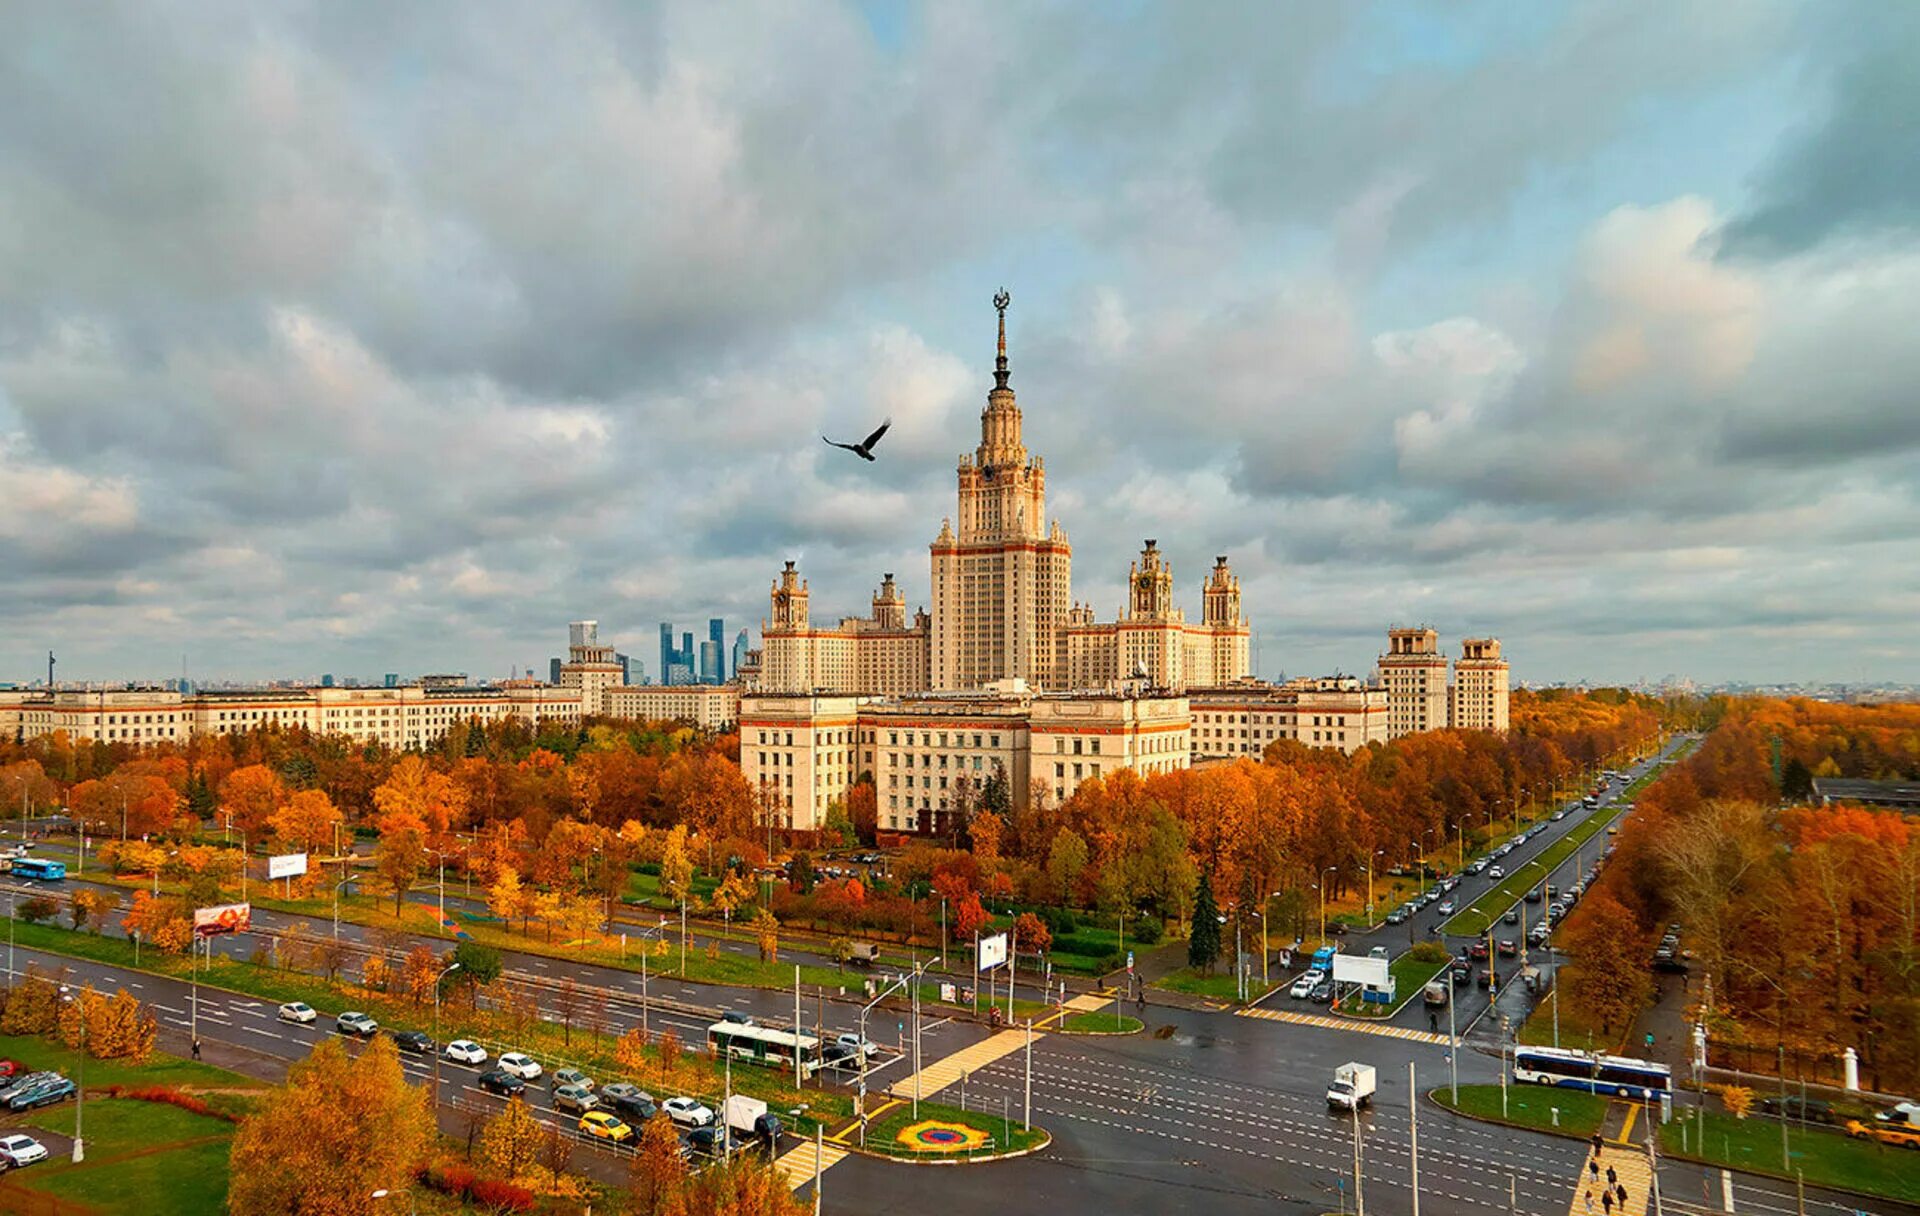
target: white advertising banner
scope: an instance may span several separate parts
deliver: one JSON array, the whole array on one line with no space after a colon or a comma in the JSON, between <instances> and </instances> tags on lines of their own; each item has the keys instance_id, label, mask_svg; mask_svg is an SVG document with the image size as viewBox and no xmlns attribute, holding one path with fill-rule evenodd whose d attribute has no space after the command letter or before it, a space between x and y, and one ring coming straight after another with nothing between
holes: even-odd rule
<instances>
[{"instance_id":1,"label":"white advertising banner","mask_svg":"<svg viewBox=\"0 0 1920 1216\"><path fill-rule=\"evenodd\" d=\"M1383 989L1389 986L1390 962L1386 959L1344 954L1336 954L1333 958L1333 977L1336 983L1348 983Z\"/></svg>"},{"instance_id":2,"label":"white advertising banner","mask_svg":"<svg viewBox=\"0 0 1920 1216\"><path fill-rule=\"evenodd\" d=\"M976 970L983 971L1005 964L1008 957L1008 936L1004 932L979 939Z\"/></svg>"},{"instance_id":3,"label":"white advertising banner","mask_svg":"<svg viewBox=\"0 0 1920 1216\"><path fill-rule=\"evenodd\" d=\"M268 866L268 878L273 879L289 878L304 875L308 869L308 854L303 853L270 856Z\"/></svg>"}]
</instances>

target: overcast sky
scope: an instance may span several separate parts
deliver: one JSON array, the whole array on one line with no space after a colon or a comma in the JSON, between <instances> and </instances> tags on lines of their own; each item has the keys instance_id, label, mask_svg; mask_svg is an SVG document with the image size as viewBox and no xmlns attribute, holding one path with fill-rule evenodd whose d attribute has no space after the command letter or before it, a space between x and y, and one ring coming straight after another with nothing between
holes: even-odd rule
<instances>
[{"instance_id":1,"label":"overcast sky","mask_svg":"<svg viewBox=\"0 0 1920 1216\"><path fill-rule=\"evenodd\" d=\"M1008 288L1013 383L1075 556L1075 595L1110 617L1142 537L1159 538L1190 614L1215 553L1239 569L1265 675L1368 670L1392 622L1504 638L1517 679L1920 679L1920 4L1716 3L985 5L804 4L65 4L10 5L0 81L0 679L32 679L55 648L64 678L203 678L462 670L495 677L563 652L567 620L586 617L657 673L657 621L759 623L773 572L793 557L812 582L816 620L863 609L883 570L925 603L928 556L991 383L994 290ZM819 442L862 434L888 413L896 422L872 466Z\"/></svg>"}]
</instances>

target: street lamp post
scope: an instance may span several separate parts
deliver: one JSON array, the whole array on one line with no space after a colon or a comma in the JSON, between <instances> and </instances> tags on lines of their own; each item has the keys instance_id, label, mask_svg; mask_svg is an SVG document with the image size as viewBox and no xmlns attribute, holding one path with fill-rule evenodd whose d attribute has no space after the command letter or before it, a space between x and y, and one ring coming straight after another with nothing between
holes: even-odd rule
<instances>
[{"instance_id":1,"label":"street lamp post","mask_svg":"<svg viewBox=\"0 0 1920 1216\"><path fill-rule=\"evenodd\" d=\"M1374 916L1374 861L1384 853L1384 848L1376 848L1369 857L1367 863L1367 880L1368 884L1367 905L1368 925L1371 930L1377 923Z\"/></svg>"},{"instance_id":2,"label":"street lamp post","mask_svg":"<svg viewBox=\"0 0 1920 1216\"><path fill-rule=\"evenodd\" d=\"M73 1139L71 1160L77 1164L84 1162L83 1116L84 1112L84 1063L86 1055L87 1026L84 1011L78 1022L80 1031L77 1065L77 1082L75 1092L76 1104L75 1131ZM71 993L63 993L61 998L64 1003L71 1003L74 999Z\"/></svg>"},{"instance_id":3,"label":"street lamp post","mask_svg":"<svg viewBox=\"0 0 1920 1216\"><path fill-rule=\"evenodd\" d=\"M438 1109L441 1098L441 1059L444 1054L439 1043L439 1019L442 982L446 976L461 968L461 964L456 961L445 968L436 977L434 992L434 1031L433 1035L434 1067L434 1105L436 1126L438 1119Z\"/></svg>"},{"instance_id":4,"label":"street lamp post","mask_svg":"<svg viewBox=\"0 0 1920 1216\"><path fill-rule=\"evenodd\" d=\"M357 875L349 874L335 884L333 890L333 901L332 936L337 940L339 933L339 898L341 889L346 885L357 880Z\"/></svg>"}]
</instances>

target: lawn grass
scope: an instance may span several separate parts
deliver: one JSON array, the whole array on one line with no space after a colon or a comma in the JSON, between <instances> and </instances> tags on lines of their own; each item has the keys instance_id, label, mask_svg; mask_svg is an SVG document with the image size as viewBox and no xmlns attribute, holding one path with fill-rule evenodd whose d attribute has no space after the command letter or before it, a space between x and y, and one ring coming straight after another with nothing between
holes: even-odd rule
<instances>
[{"instance_id":1,"label":"lawn grass","mask_svg":"<svg viewBox=\"0 0 1920 1216\"><path fill-rule=\"evenodd\" d=\"M1852 1139L1835 1129L1807 1127L1789 1121L1786 1145L1788 1156L1783 1164L1780 1121L1761 1117L1738 1119L1728 1114L1695 1110L1665 1125L1661 1130L1662 1152L1719 1165L1792 1178L1797 1170L1809 1184L1835 1187L1910 1202L1920 1202L1920 1155L1911 1149Z\"/></svg>"},{"instance_id":2,"label":"lawn grass","mask_svg":"<svg viewBox=\"0 0 1920 1216\"><path fill-rule=\"evenodd\" d=\"M1226 1002L1238 1001L1238 987L1232 971L1204 974L1192 968L1181 968L1153 981L1152 987L1207 997ZM1256 1000L1281 985L1277 982L1264 986L1256 975L1250 980L1249 1000Z\"/></svg>"},{"instance_id":3,"label":"lawn grass","mask_svg":"<svg viewBox=\"0 0 1920 1216\"><path fill-rule=\"evenodd\" d=\"M1428 962L1413 958L1410 952L1403 952L1391 961L1389 970L1395 984L1395 1000L1390 1003L1370 1003L1362 1001L1358 991L1343 998L1336 1007L1342 1014L1375 1020L1386 1019L1396 1014L1408 1003L1420 995L1426 984L1450 965L1450 959Z\"/></svg>"},{"instance_id":4,"label":"lawn grass","mask_svg":"<svg viewBox=\"0 0 1920 1216\"><path fill-rule=\"evenodd\" d=\"M185 1088L241 1088L265 1090L266 1083L245 1075L155 1051L144 1064L135 1065L123 1060L86 1059L85 1072L88 1088L119 1084L154 1084ZM51 1038L32 1035L0 1035L0 1057L18 1060L32 1070L56 1070L72 1078L77 1075L78 1052Z\"/></svg>"},{"instance_id":5,"label":"lawn grass","mask_svg":"<svg viewBox=\"0 0 1920 1216\"><path fill-rule=\"evenodd\" d=\"M225 1121L195 1114L169 1105L124 1099L92 1098L85 1103L84 1126L87 1160L77 1165L61 1154L12 1177L28 1189L84 1203L91 1210L139 1212L155 1216L198 1216L225 1211L228 1185L228 1157L235 1126ZM71 1102L26 1115L26 1124L71 1137L77 1108Z\"/></svg>"},{"instance_id":6,"label":"lawn grass","mask_svg":"<svg viewBox=\"0 0 1920 1216\"><path fill-rule=\"evenodd\" d=\"M1429 1091L1429 1096L1441 1106L1474 1117L1544 1131L1555 1131L1584 1139L1600 1128L1607 1112L1608 1100L1582 1091L1552 1087L1510 1085L1505 1087L1504 1107L1501 1085L1459 1085L1457 1105L1453 1100L1450 1087L1444 1085ZM1556 1109L1558 1113L1557 1127L1554 1121Z\"/></svg>"},{"instance_id":7,"label":"lawn grass","mask_svg":"<svg viewBox=\"0 0 1920 1216\"><path fill-rule=\"evenodd\" d=\"M922 1159L945 1157L950 1154L917 1151L897 1141L898 1133L917 1122L931 1120L956 1123L984 1132L993 1139L991 1147L978 1150L976 1155L994 1155L1031 1150L1045 1143L1050 1137L1038 1126L1023 1130L1019 1119L1010 1117L1021 1112L1011 1104L1005 1116L999 1111L963 1110L959 1107L925 1101L919 1102L917 1119L912 1103L901 1101L868 1123L864 1147L867 1151L895 1157ZM961 1151L950 1155L957 1157L969 1156Z\"/></svg>"},{"instance_id":8,"label":"lawn grass","mask_svg":"<svg viewBox=\"0 0 1920 1216\"><path fill-rule=\"evenodd\" d=\"M1144 1028L1144 1023L1133 1016L1122 1014L1117 1017L1111 1012L1078 1012L1069 1015L1057 1024L1057 1029L1064 1033L1097 1034L1127 1034L1136 1032Z\"/></svg>"}]
</instances>

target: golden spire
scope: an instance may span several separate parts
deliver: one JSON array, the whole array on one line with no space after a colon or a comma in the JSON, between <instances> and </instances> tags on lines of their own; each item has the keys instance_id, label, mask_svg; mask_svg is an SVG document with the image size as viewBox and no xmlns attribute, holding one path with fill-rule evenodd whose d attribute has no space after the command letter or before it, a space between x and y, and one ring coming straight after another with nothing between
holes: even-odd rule
<instances>
[{"instance_id":1,"label":"golden spire","mask_svg":"<svg viewBox=\"0 0 1920 1216\"><path fill-rule=\"evenodd\" d=\"M997 388L1005 390L1008 386L1009 372L1006 346L1005 313L1010 303L1011 296L1002 287L992 299L998 314L998 338L995 376Z\"/></svg>"}]
</instances>

